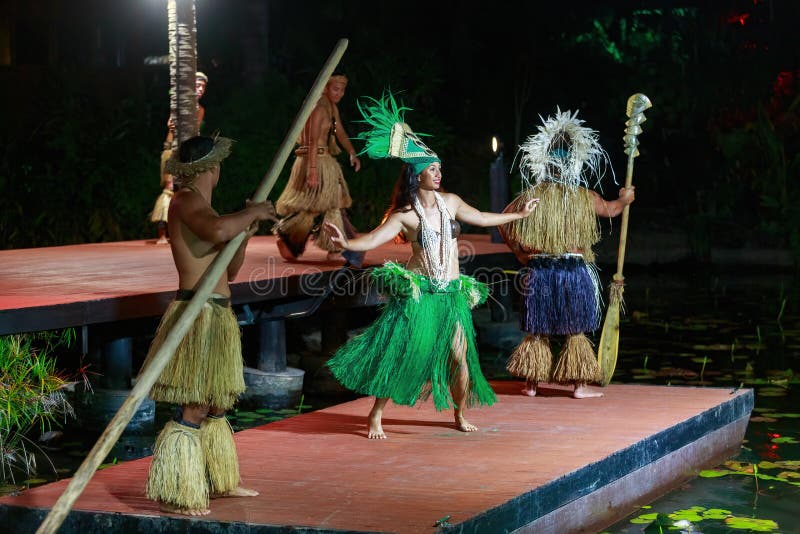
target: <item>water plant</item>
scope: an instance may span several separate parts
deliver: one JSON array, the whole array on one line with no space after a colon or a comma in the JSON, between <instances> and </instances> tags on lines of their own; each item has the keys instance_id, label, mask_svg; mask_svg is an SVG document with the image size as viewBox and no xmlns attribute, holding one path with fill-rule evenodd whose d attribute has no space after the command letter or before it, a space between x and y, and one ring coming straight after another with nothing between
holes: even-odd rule
<instances>
[{"instance_id":1,"label":"water plant","mask_svg":"<svg viewBox=\"0 0 800 534\"><path fill-rule=\"evenodd\" d=\"M778 461L772 462L764 461L757 463L744 463L732 460L725 462L721 468L704 470L700 471L697 475L703 478L716 478L731 475L752 476L755 482L756 490L758 492L758 480L764 480L780 482L795 486L800 486L800 482L796 482L791 479L795 477L789 473L796 472L800 466L800 462L796 461ZM776 475L770 475L759 471L759 466L764 470L780 469L783 470Z\"/></svg>"},{"instance_id":2,"label":"water plant","mask_svg":"<svg viewBox=\"0 0 800 534\"><path fill-rule=\"evenodd\" d=\"M296 407L296 414L301 414L304 409L312 408L312 405L306 404L304 402L305 398L304 394L301 394L301 396L299 400L299 404Z\"/></svg>"},{"instance_id":3,"label":"water plant","mask_svg":"<svg viewBox=\"0 0 800 534\"><path fill-rule=\"evenodd\" d=\"M74 412L65 395L65 390L71 383L55 370L55 359L50 356L57 347L70 345L75 335L72 329L59 332L45 332L29 334L17 334L0 337L0 472L1 480L15 482L15 471L20 471L29 476L36 472L36 461L35 450L41 450L27 434L38 428L43 433L70 416L74 416Z\"/></svg>"},{"instance_id":4,"label":"water plant","mask_svg":"<svg viewBox=\"0 0 800 534\"><path fill-rule=\"evenodd\" d=\"M781 325L781 321L783 314L784 313L787 301L787 298L784 297L781 301L777 317L777 322L780 327Z\"/></svg>"},{"instance_id":5,"label":"water plant","mask_svg":"<svg viewBox=\"0 0 800 534\"><path fill-rule=\"evenodd\" d=\"M708 358L709 357L705 356L703 357L702 366L700 372L700 379L701 383L704 382L704 374L707 362L708 362Z\"/></svg>"},{"instance_id":6,"label":"water plant","mask_svg":"<svg viewBox=\"0 0 800 534\"><path fill-rule=\"evenodd\" d=\"M722 523L724 529L744 530L759 532L774 532L780 527L774 520L737 516L729 510L713 508L706 508L702 506L693 506L686 509L676 510L670 513L649 512L640 515L630 520L632 524L646 525L645 532L692 532L711 531L706 529ZM698 522L703 525L697 526Z\"/></svg>"},{"instance_id":7,"label":"water plant","mask_svg":"<svg viewBox=\"0 0 800 534\"><path fill-rule=\"evenodd\" d=\"M756 325L756 331L758 343L756 349L756 355L758 355L762 346L762 337L761 332L760 325Z\"/></svg>"}]
</instances>

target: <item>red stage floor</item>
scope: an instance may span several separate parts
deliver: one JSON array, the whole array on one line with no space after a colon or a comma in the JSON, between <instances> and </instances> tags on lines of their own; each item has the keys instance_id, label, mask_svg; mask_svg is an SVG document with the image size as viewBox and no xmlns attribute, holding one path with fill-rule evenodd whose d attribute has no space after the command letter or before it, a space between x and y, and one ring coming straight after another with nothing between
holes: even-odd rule
<instances>
[{"instance_id":1,"label":"red stage floor","mask_svg":"<svg viewBox=\"0 0 800 534\"><path fill-rule=\"evenodd\" d=\"M494 382L500 400L494 407L470 410L467 417L481 429L471 435L454 430L450 412L437 413L430 402L412 408L388 405L383 425L390 439L378 441L365 438L364 419L372 400L364 398L235 434L245 485L261 492L260 497L212 500L211 515L191 521L194 528L222 532L237 522L239 532L260 526L308 527L312 531L388 532L415 533L435 531L434 524L448 515L450 524L475 522L463 532L500 532L513 530L618 480L645 469L678 450L694 450L705 461L739 446L752 405L751 390L627 385L610 385L601 399L574 400L563 390L551 390L552 396L526 397L519 394L520 382ZM76 504L76 510L112 513L101 520L85 513L83 519L118 529L147 528L158 532L191 527L186 522L166 525L156 504L143 498L144 480L151 459L145 458L99 471ZM0 520L9 509L51 507L68 482L61 481L0 499ZM683 459L678 467L678 476L651 470L643 480L651 494L692 475L696 460ZM714 452L703 439L735 424L735 433ZM590 512L610 524L606 513L626 514L645 502L628 502L617 511L606 505ZM564 524L537 532L574 532L576 527ZM16 532L32 531L36 525L15 524ZM6 521L21 521L24 514L5 514ZM89 523L82 523L81 534L96 531ZM568 514L573 522L578 511Z\"/></svg>"},{"instance_id":2,"label":"red stage floor","mask_svg":"<svg viewBox=\"0 0 800 534\"><path fill-rule=\"evenodd\" d=\"M0 251L0 335L22 331L42 330L160 315L174 295L177 284L177 274L172 261L169 246L155 244L150 240L77 245ZM259 288L268 281L278 279L292 280L342 268L342 263L326 261L326 252L310 244L300 263L287 263L279 256L274 236L256 236L250 240L245 262L237 278L233 283L234 303L240 298L250 301L260 299ZM468 262L482 256L511 253L504 244L491 243L488 235L462 235L459 241L459 253ZM388 260L405 262L411 254L410 246L390 243L368 252L365 259L365 265L376 265Z\"/></svg>"}]
</instances>

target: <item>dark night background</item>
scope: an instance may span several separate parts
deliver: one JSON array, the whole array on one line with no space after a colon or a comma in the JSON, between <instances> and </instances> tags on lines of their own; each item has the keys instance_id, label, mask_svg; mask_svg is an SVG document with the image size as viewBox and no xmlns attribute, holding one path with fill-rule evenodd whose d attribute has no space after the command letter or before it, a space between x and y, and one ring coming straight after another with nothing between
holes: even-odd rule
<instances>
[{"instance_id":1,"label":"dark night background","mask_svg":"<svg viewBox=\"0 0 800 534\"><path fill-rule=\"evenodd\" d=\"M432 134L429 144L444 160L445 186L481 209L487 209L491 135L504 140L509 162L517 144L557 107L579 111L588 126L598 129L621 182L624 178L623 134L626 98L639 91L648 95L655 106L647 112L634 177L639 222L687 235L696 260L707 260L711 245L786 248L800 256L800 176L798 98L800 55L797 36L800 3L792 0L561 2L435 2L196 0L198 67L209 75L204 134L217 130L240 141L224 168L214 205L222 212L238 209L263 175L321 65L341 36L351 41L340 67L351 78L340 112L351 136L360 130L354 98L392 88L413 109L406 118L415 130ZM165 65L145 65L145 57L167 54L166 2L162 0L0 1L0 85L2 108L0 139L0 247L13 248L154 237L155 228L146 218L159 191L158 161L168 113L169 72ZM399 168L396 162L365 162L361 173L344 171L354 197L353 220L362 231L378 224ZM604 196L614 198L618 187L607 180ZM270 197L278 198L288 166ZM519 184L512 170L511 190Z\"/></svg>"}]
</instances>

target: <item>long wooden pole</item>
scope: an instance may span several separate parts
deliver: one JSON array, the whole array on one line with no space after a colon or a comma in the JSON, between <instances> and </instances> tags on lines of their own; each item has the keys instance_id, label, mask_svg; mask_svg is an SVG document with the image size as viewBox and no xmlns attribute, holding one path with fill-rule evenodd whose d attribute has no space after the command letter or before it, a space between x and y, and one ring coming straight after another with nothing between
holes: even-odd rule
<instances>
[{"instance_id":1,"label":"long wooden pole","mask_svg":"<svg viewBox=\"0 0 800 534\"><path fill-rule=\"evenodd\" d=\"M186 334L247 234L243 231L229 242L208 267L195 290L195 294L152 359L150 364L138 379L136 385L74 475L69 484L38 529L36 534L55 534L75 502L83 491L102 461L106 457L162 371L172 357L177 347ZM253 197L254 202L264 202L273 187L303 128L348 45L347 39L340 39L317 77L296 118Z\"/></svg>"},{"instance_id":2,"label":"long wooden pole","mask_svg":"<svg viewBox=\"0 0 800 534\"><path fill-rule=\"evenodd\" d=\"M634 160L639 154L637 147L639 143L637 138L641 131L640 124L645 120L643 112L653 106L650 101L644 94L638 93L629 98L627 105L627 112L629 119L626 123L626 134L624 138L626 145L625 151L628 155L625 184L625 188L630 188L632 184L634 164ZM624 283L623 269L625 256L630 205L625 205L622 214L617 266L617 271L613 278L616 283Z\"/></svg>"},{"instance_id":3,"label":"long wooden pole","mask_svg":"<svg viewBox=\"0 0 800 534\"><path fill-rule=\"evenodd\" d=\"M618 353L619 337L620 312L623 305L624 279L623 270L626 247L630 205L626 205L623 209L618 253L617 270L613 277L610 292L609 302L602 330L597 356L601 374L600 385L605 386L611 381L616 365ZM628 156L625 187L630 188L632 184L634 160L639 154L637 147L639 143L637 137L642 131L640 124L646 120L642 113L652 106L648 96L638 93L633 95L628 99L626 113L629 118L626 122L625 137L625 152Z\"/></svg>"}]
</instances>

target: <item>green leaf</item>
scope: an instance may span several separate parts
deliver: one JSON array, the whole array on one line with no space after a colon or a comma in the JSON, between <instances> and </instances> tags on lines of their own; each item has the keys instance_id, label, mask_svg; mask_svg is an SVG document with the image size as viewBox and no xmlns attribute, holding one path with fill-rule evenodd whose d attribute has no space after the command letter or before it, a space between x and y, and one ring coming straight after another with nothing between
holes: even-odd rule
<instances>
[{"instance_id":1,"label":"green leaf","mask_svg":"<svg viewBox=\"0 0 800 534\"><path fill-rule=\"evenodd\" d=\"M707 478L715 478L724 476L736 473L734 471L726 470L703 470L698 473L698 477Z\"/></svg>"},{"instance_id":2,"label":"green leaf","mask_svg":"<svg viewBox=\"0 0 800 534\"><path fill-rule=\"evenodd\" d=\"M630 523L635 524L649 524L656 520L659 514L657 513L646 513L648 514L643 514L636 517L630 520Z\"/></svg>"},{"instance_id":3,"label":"green leaf","mask_svg":"<svg viewBox=\"0 0 800 534\"><path fill-rule=\"evenodd\" d=\"M794 444L799 443L795 438L791 437L782 437L778 438L773 438L770 442L777 443Z\"/></svg>"},{"instance_id":4,"label":"green leaf","mask_svg":"<svg viewBox=\"0 0 800 534\"><path fill-rule=\"evenodd\" d=\"M725 519L725 524L731 528L739 530L747 530L759 532L771 532L779 528L778 524L774 521L766 519L762 519L742 517L730 517Z\"/></svg>"}]
</instances>

